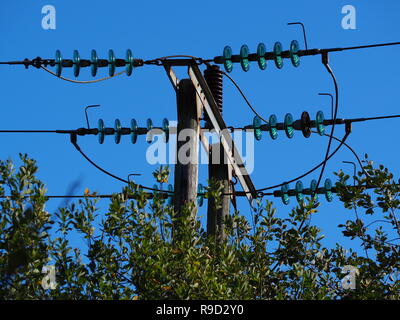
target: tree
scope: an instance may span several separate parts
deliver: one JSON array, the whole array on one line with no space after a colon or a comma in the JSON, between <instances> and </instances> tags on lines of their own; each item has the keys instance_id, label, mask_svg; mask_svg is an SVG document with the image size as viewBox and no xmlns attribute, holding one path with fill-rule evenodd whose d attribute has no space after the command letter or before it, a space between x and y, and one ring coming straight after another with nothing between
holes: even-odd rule
<instances>
[{"instance_id":1,"label":"tree","mask_svg":"<svg viewBox=\"0 0 400 320\"><path fill-rule=\"evenodd\" d=\"M337 244L335 248L324 248L321 243L323 236L319 228L309 223L309 217L318 210L318 200L309 198L289 212L286 217L278 216L270 201L259 202L251 222L237 211L226 221L228 239L217 247L215 239L208 237L198 220L193 221L190 214L193 204L188 204L180 216L175 216L172 207L161 193L156 193L152 199L133 182L123 188L122 193L112 195L107 212L100 214L96 207L97 199L87 193L85 198L58 210L52 214L46 211L46 192L44 184L35 177L38 169L34 160L21 154L22 163L17 170L10 160L0 162L1 187L0 240L0 296L4 299L400 299L399 266L399 244L400 230L396 212L399 207L399 185L395 184L391 173L383 166L374 167L371 161L364 167L369 176L360 171L355 179L356 187L347 185L349 176L340 171L336 185L339 196L345 208L356 211L355 219L347 221L340 227L344 236L362 243L361 253L351 250L348 255L343 247ZM355 290L342 285L344 266L352 266L350 277L355 277ZM54 264L56 285L47 287L43 268ZM162 167L153 174L160 187L168 181L169 169ZM215 181L211 181L207 197L220 198L221 188ZM75 247L70 243L78 237L84 241L84 246ZM366 224L365 217L376 217L373 222ZM376 187L372 192L365 185Z\"/></svg>"}]
</instances>

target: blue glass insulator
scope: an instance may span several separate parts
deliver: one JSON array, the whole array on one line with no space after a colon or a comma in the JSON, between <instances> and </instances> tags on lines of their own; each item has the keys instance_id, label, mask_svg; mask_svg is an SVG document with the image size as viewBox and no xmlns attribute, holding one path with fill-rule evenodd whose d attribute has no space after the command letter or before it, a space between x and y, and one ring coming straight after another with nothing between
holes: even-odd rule
<instances>
[{"instance_id":1,"label":"blue glass insulator","mask_svg":"<svg viewBox=\"0 0 400 320\"><path fill-rule=\"evenodd\" d=\"M298 55L299 48L299 44L297 40L293 40L290 45L290 55L291 61L294 67L298 67L300 64L300 58Z\"/></svg>"},{"instance_id":2,"label":"blue glass insulator","mask_svg":"<svg viewBox=\"0 0 400 320\"><path fill-rule=\"evenodd\" d=\"M163 121L162 125L162 129L164 133L164 142L167 143L168 143L169 139L169 123L168 119L164 118Z\"/></svg>"},{"instance_id":3,"label":"blue glass insulator","mask_svg":"<svg viewBox=\"0 0 400 320\"><path fill-rule=\"evenodd\" d=\"M223 51L224 67L226 71L226 72L230 73L231 72L233 68L233 64L231 59L232 55L232 50L230 46L225 46Z\"/></svg>"},{"instance_id":4,"label":"blue glass insulator","mask_svg":"<svg viewBox=\"0 0 400 320\"><path fill-rule=\"evenodd\" d=\"M73 55L73 68L74 76L77 77L79 76L80 70L80 56L78 50L74 50Z\"/></svg>"},{"instance_id":5,"label":"blue glass insulator","mask_svg":"<svg viewBox=\"0 0 400 320\"><path fill-rule=\"evenodd\" d=\"M91 52L91 74L94 78L96 76L98 68L98 57L96 52L97 51L93 49Z\"/></svg>"},{"instance_id":6,"label":"blue glass insulator","mask_svg":"<svg viewBox=\"0 0 400 320\"><path fill-rule=\"evenodd\" d=\"M126 54L126 63L125 68L126 66L126 72L127 76L131 76L133 69L134 65L134 61L132 53L133 52L129 49L127 49Z\"/></svg>"},{"instance_id":7,"label":"blue glass insulator","mask_svg":"<svg viewBox=\"0 0 400 320\"><path fill-rule=\"evenodd\" d=\"M157 184L154 184L153 187L154 191L153 189L153 195L154 197L158 194L159 188Z\"/></svg>"},{"instance_id":8,"label":"blue glass insulator","mask_svg":"<svg viewBox=\"0 0 400 320\"><path fill-rule=\"evenodd\" d=\"M275 114L272 114L269 118L269 131L270 135L273 140L276 140L278 136L277 123L277 118Z\"/></svg>"},{"instance_id":9,"label":"blue glass insulator","mask_svg":"<svg viewBox=\"0 0 400 320\"><path fill-rule=\"evenodd\" d=\"M325 129L324 122L325 118L323 113L322 111L318 111L316 117L316 124L317 130L319 134L319 135L323 136L325 133Z\"/></svg>"},{"instance_id":10,"label":"blue glass insulator","mask_svg":"<svg viewBox=\"0 0 400 320\"><path fill-rule=\"evenodd\" d=\"M330 179L326 179L324 185L325 197L328 202L332 202L333 198L332 189L332 183Z\"/></svg>"},{"instance_id":11,"label":"blue glass insulator","mask_svg":"<svg viewBox=\"0 0 400 320\"><path fill-rule=\"evenodd\" d=\"M168 198L167 202L169 206L172 206L173 204L174 197L174 193L168 193ZM168 191L173 192L174 190L173 191L173 187L170 183L168 186Z\"/></svg>"},{"instance_id":12,"label":"blue glass insulator","mask_svg":"<svg viewBox=\"0 0 400 320\"><path fill-rule=\"evenodd\" d=\"M292 114L288 113L285 115L284 124L284 129L286 134L288 138L293 138L294 134L293 122L293 118Z\"/></svg>"},{"instance_id":13,"label":"blue glass insulator","mask_svg":"<svg viewBox=\"0 0 400 320\"><path fill-rule=\"evenodd\" d=\"M282 45L280 42L276 42L274 46L273 52L274 54L274 60L275 64L278 69L282 69L283 67L282 49Z\"/></svg>"},{"instance_id":14,"label":"blue glass insulator","mask_svg":"<svg viewBox=\"0 0 400 320\"><path fill-rule=\"evenodd\" d=\"M151 131L152 131L153 127L153 123L151 119L147 119L147 131L146 140L149 144L150 143L153 141L153 135Z\"/></svg>"},{"instance_id":15,"label":"blue glass insulator","mask_svg":"<svg viewBox=\"0 0 400 320\"><path fill-rule=\"evenodd\" d=\"M115 143L118 144L120 143L121 137L121 124L119 119L117 119L115 120L114 133Z\"/></svg>"},{"instance_id":16,"label":"blue glass insulator","mask_svg":"<svg viewBox=\"0 0 400 320\"><path fill-rule=\"evenodd\" d=\"M296 189L296 198L298 202L298 203L302 203L304 198L303 191L304 187L303 186L302 180L301 182L300 180L296 182L295 191Z\"/></svg>"},{"instance_id":17,"label":"blue glass insulator","mask_svg":"<svg viewBox=\"0 0 400 320\"><path fill-rule=\"evenodd\" d=\"M137 139L138 133L137 135L138 128L137 121L134 119L132 119L131 122L131 141L134 145L137 141Z\"/></svg>"},{"instance_id":18,"label":"blue glass insulator","mask_svg":"<svg viewBox=\"0 0 400 320\"><path fill-rule=\"evenodd\" d=\"M62 56L60 50L56 50L55 58L56 74L58 77L61 76L63 65L62 66L63 62Z\"/></svg>"},{"instance_id":19,"label":"blue glass insulator","mask_svg":"<svg viewBox=\"0 0 400 320\"><path fill-rule=\"evenodd\" d=\"M312 198L316 200L318 200L318 194L316 189L317 185L317 181L314 179L313 179L310 184L311 198Z\"/></svg>"},{"instance_id":20,"label":"blue glass insulator","mask_svg":"<svg viewBox=\"0 0 400 320\"><path fill-rule=\"evenodd\" d=\"M200 208L203 205L204 201L204 196L205 190L202 184L198 184L198 190L197 203Z\"/></svg>"},{"instance_id":21,"label":"blue glass insulator","mask_svg":"<svg viewBox=\"0 0 400 320\"><path fill-rule=\"evenodd\" d=\"M281 196L282 202L286 205L288 205L290 201L289 195L288 193L289 189L289 185L288 184L284 184L281 188Z\"/></svg>"},{"instance_id":22,"label":"blue glass insulator","mask_svg":"<svg viewBox=\"0 0 400 320\"><path fill-rule=\"evenodd\" d=\"M253 127L255 139L258 141L260 141L262 137L261 124L261 119L257 116L256 115L253 119Z\"/></svg>"},{"instance_id":23,"label":"blue glass insulator","mask_svg":"<svg viewBox=\"0 0 400 320\"><path fill-rule=\"evenodd\" d=\"M249 49L247 45L242 45L241 49L240 50L240 56L241 66L243 70L243 71L247 72L248 71L250 67L250 63L248 57L249 53Z\"/></svg>"},{"instance_id":24,"label":"blue glass insulator","mask_svg":"<svg viewBox=\"0 0 400 320\"><path fill-rule=\"evenodd\" d=\"M112 49L110 49L108 54L109 56L109 61L108 59L109 67L109 76L114 76L115 72L116 64L116 59L114 53Z\"/></svg>"},{"instance_id":25,"label":"blue glass insulator","mask_svg":"<svg viewBox=\"0 0 400 320\"><path fill-rule=\"evenodd\" d=\"M103 144L105 136L105 130L104 121L101 119L99 119L98 122L98 140L100 144Z\"/></svg>"},{"instance_id":26,"label":"blue glass insulator","mask_svg":"<svg viewBox=\"0 0 400 320\"><path fill-rule=\"evenodd\" d=\"M267 60L265 59L266 47L264 43L259 43L257 49L257 59L258 65L261 70L265 70L267 66Z\"/></svg>"}]
</instances>

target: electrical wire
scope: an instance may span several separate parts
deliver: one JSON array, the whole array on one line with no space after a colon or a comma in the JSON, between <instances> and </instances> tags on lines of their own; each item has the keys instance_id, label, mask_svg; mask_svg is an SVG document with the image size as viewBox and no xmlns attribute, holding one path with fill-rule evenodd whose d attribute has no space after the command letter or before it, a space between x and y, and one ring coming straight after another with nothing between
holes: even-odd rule
<instances>
[{"instance_id":1,"label":"electrical wire","mask_svg":"<svg viewBox=\"0 0 400 320\"><path fill-rule=\"evenodd\" d=\"M325 157L324 161L319 164L310 170L300 176L288 181L284 182L280 184L264 188L258 189L255 192L258 194L262 194L262 196L267 195L263 191L272 189L280 187L288 183L291 183L300 179L308 175L316 170L320 167L326 164L326 162L334 156L340 149L344 144L350 133L351 132L346 132L345 136L341 139L335 137L335 140L340 141L339 145L333 153L327 157ZM236 87L251 109L255 114L259 116L258 112L253 108L245 96L243 92L233 79L223 71L221 72L226 75L232 82ZM241 194L252 193L249 191L243 191L239 193L235 193L236 195ZM333 138L333 132L331 132L330 139L331 141ZM260 118L264 121L268 123L266 120L261 117ZM352 150L346 143L346 146L350 148L353 152L355 154L354 150ZM222 195L232 195L232 193L227 194ZM358 155L356 158L359 160ZM201 98L200 101L203 103Z\"/></svg>"},{"instance_id":2,"label":"electrical wire","mask_svg":"<svg viewBox=\"0 0 400 320\"><path fill-rule=\"evenodd\" d=\"M317 189L323 176L327 161L340 149L343 144L347 146L353 153L356 157L364 173L368 176L368 174L363 167L358 155L345 142L349 134L347 132L342 141L334 136L335 122L337 117L338 105L338 85L334 74L328 63L323 61L325 67L332 77L335 85L336 98L334 118L324 161L317 166L298 178L290 180L289 182L295 181L311 173L322 165L321 172L317 184ZM204 63L208 64L213 59L205 60L198 57L187 55L173 55L145 61L144 64L162 64L163 60L182 57L185 58L191 58L199 61L200 64ZM112 76L90 81L79 81L55 75L55 73L43 66L40 66L42 69L55 76L69 82L82 84L87 83L94 83L110 79L117 76L121 75L127 71L123 71ZM389 43L387 44L382 44L362 46L354 47L326 49L320 50L323 57L329 52L367 48L399 44L399 43ZM236 82L225 72L221 71L234 85L242 96L252 111L262 120L266 123L269 122L261 116L252 106ZM129 182L114 175L103 169L93 162L90 158L86 156L77 144L73 142L74 147L83 155L85 159L102 172L116 179L125 183ZM340 144L336 150L330 155L329 155L331 144L333 139L340 141ZM34 131L30 130L21 130L18 132L54 132L56 131L38 130ZM171 191L166 191L140 186L144 189L161 192L172 193ZM257 191L261 191L284 185L282 184L276 186L260 189ZM17 132L12 130L2 130L1 132Z\"/></svg>"},{"instance_id":3,"label":"electrical wire","mask_svg":"<svg viewBox=\"0 0 400 320\"><path fill-rule=\"evenodd\" d=\"M0 130L0 133L57 133L58 130Z\"/></svg>"},{"instance_id":4,"label":"electrical wire","mask_svg":"<svg viewBox=\"0 0 400 320\"><path fill-rule=\"evenodd\" d=\"M369 178L371 178L371 177L368 172L364 169L362 162L359 157L358 155L353 148L348 145L348 144L344 142L343 145L344 145L352 152L355 157L361 168L361 169L365 175ZM332 136L333 139L339 142L341 141L341 140L334 136ZM327 134L324 134L324 136L331 137ZM316 131L312 131L313 133L317 133Z\"/></svg>"},{"instance_id":5,"label":"electrical wire","mask_svg":"<svg viewBox=\"0 0 400 320\"><path fill-rule=\"evenodd\" d=\"M236 88L239 92L249 107L253 112L253 113L266 123L268 124L268 121L261 116L255 109L248 100L244 93L243 92L240 87L231 76L228 75L225 71L221 70L220 70L222 74L226 76Z\"/></svg>"},{"instance_id":6,"label":"electrical wire","mask_svg":"<svg viewBox=\"0 0 400 320\"><path fill-rule=\"evenodd\" d=\"M334 136L331 138L337 141L341 143L340 144L331 155L330 154L327 160L331 159L339 150L343 145L347 147L353 154L357 160L360 165L361 168L365 175L370 178L371 177L368 173L364 168L362 163L358 155L352 147L345 142L348 137L348 133L347 132L343 139L340 139ZM324 162L321 162L321 163L310 170L304 174L296 178L284 183L266 188L258 189L257 192L261 192L265 190L268 190L280 187L287 183L291 183L303 178L304 177L316 170L321 166L322 166ZM326 134L323 135L330 138L330 135ZM319 133L316 131L311 131L314 133Z\"/></svg>"},{"instance_id":7,"label":"electrical wire","mask_svg":"<svg viewBox=\"0 0 400 320\"><path fill-rule=\"evenodd\" d=\"M124 183L128 183L128 181L113 174L102 168L98 165L85 154L77 143L72 142L77 151L91 164L99 170L111 177ZM355 151L344 141L348 138L345 136L342 140L334 136L333 135L333 139L341 143L337 149L328 157L328 160L336 154L341 146L342 145L346 146L355 156L363 171L368 177L370 175L366 172L359 157ZM275 188L281 187L282 185L296 181L311 173L320 167L322 164L321 162L319 165L308 171L304 174L296 178L275 186L259 189L255 190L258 192ZM6 132L6 133L10 132L15 133L15 132L30 133L53 133L59 130L0 130L0 133ZM224 195L242 195L247 193L242 191L231 193L222 194ZM140 186L144 189L161 192L165 192L162 190L159 190L142 186ZM323 135L327 137L331 136L327 134ZM173 193L171 191L164 191L169 193ZM316 131L312 131L313 133L317 133ZM199 195L205 195L200 193L199 193Z\"/></svg>"},{"instance_id":8,"label":"electrical wire","mask_svg":"<svg viewBox=\"0 0 400 320\"><path fill-rule=\"evenodd\" d=\"M330 155L329 155L331 143L333 138L335 124L337 116L338 104L338 88L336 79L331 69L328 64L324 64L328 71L334 79L336 96L336 105L334 115L333 123L330 136L330 141L329 139L327 150L324 161L317 166L310 170L306 173L296 178L284 183L270 187L259 189L258 188L257 192L262 192L262 191L271 189L283 186L284 184L293 182L298 180L311 173L317 169L321 166L323 166L318 180L317 187L318 188L320 182L327 162L341 147L345 142L349 134L346 134L342 140L335 138L337 140L341 142L337 149ZM237 89L249 107L253 112L255 114L268 125L268 121L261 116L250 103L238 84L225 72L221 70L221 73L225 75L232 83Z\"/></svg>"},{"instance_id":9,"label":"electrical wire","mask_svg":"<svg viewBox=\"0 0 400 320\"><path fill-rule=\"evenodd\" d=\"M75 199L90 198L109 199L113 197L115 195L123 195L128 199L135 199L139 197L136 195L131 195L122 193L108 194L97 194L93 193L95 194L81 195L45 195L46 198L51 199ZM153 193L146 193L146 198L151 199L155 198ZM0 199L10 199L14 196L8 195L2 195L4 196L0 196ZM28 198L32 196L31 195L26 195L22 197L24 198ZM167 193L163 193L164 197L168 194Z\"/></svg>"},{"instance_id":10,"label":"electrical wire","mask_svg":"<svg viewBox=\"0 0 400 320\"><path fill-rule=\"evenodd\" d=\"M330 135L325 157L319 177L317 183L316 188L317 190L319 186L322 179L328 158L333 138L336 121L338 110L338 101L339 97L338 86L336 78L332 70L329 65L328 60L328 55L326 52L326 56L323 55L322 61L329 74L330 74L333 80L335 89L335 102L334 117Z\"/></svg>"},{"instance_id":11,"label":"electrical wire","mask_svg":"<svg viewBox=\"0 0 400 320\"><path fill-rule=\"evenodd\" d=\"M159 66L163 65L165 62L165 60L173 58L188 58L199 61L198 62L198 64L201 64L205 62L202 58L190 55L171 55L167 56L161 57L158 58L144 61L143 64L151 64ZM208 61L212 61L211 58L210 60L206 60Z\"/></svg>"},{"instance_id":12,"label":"electrical wire","mask_svg":"<svg viewBox=\"0 0 400 320\"><path fill-rule=\"evenodd\" d=\"M300 176L297 177L288 181L273 186L262 188L257 190L257 192L260 192L280 187L286 184L294 182L308 175L316 170L323 165L337 153L344 144L349 135L347 132L341 141L339 138L336 138L340 143L338 147L327 157L328 158L310 170Z\"/></svg>"},{"instance_id":13,"label":"electrical wire","mask_svg":"<svg viewBox=\"0 0 400 320\"><path fill-rule=\"evenodd\" d=\"M156 61L158 61L173 58L191 58L197 60L202 60L202 58L190 55L168 55L170 56L165 56L151 60L148 60L143 63L149 62Z\"/></svg>"},{"instance_id":14,"label":"electrical wire","mask_svg":"<svg viewBox=\"0 0 400 320\"><path fill-rule=\"evenodd\" d=\"M108 194L90 194L86 195L45 195L45 197L50 199L69 198L110 198L114 195ZM10 195L3 195L5 196L0 196L1 199L9 199L13 197ZM28 198L31 197L30 195L26 195L22 197L24 198ZM130 198L135 198L135 196L127 195L129 199ZM152 196L151 192L148 196Z\"/></svg>"},{"instance_id":15,"label":"electrical wire","mask_svg":"<svg viewBox=\"0 0 400 320\"><path fill-rule=\"evenodd\" d=\"M123 179L107 171L99 166L88 157L81 149L76 143L72 143L78 152L91 164L99 170L113 178L127 184L129 183L128 180Z\"/></svg>"},{"instance_id":16,"label":"electrical wire","mask_svg":"<svg viewBox=\"0 0 400 320\"><path fill-rule=\"evenodd\" d=\"M400 42L393 42L391 43L376 44L370 45L366 45L349 47L339 48L326 49L322 49L320 50L322 53L327 52L333 52L350 50L354 50L370 48L383 47L387 46L400 45Z\"/></svg>"},{"instance_id":17,"label":"electrical wire","mask_svg":"<svg viewBox=\"0 0 400 320\"><path fill-rule=\"evenodd\" d=\"M325 162L322 162L310 170L300 176L283 183L265 188L257 189L256 193L263 193L262 196L270 196L274 193L266 193L262 192L263 191L278 188L286 184L299 180L318 169ZM339 145L331 155L329 155L328 160L334 156L338 152L340 148L344 145L353 153L360 165L365 174L369 176L363 167L360 159L356 152L345 142L349 135L349 133L346 133L342 140L334 136L332 138L340 143ZM128 183L128 181L112 174L99 166L93 161L84 153L76 142L72 142L72 143L79 153L90 163L98 169L104 173L124 183ZM112 195L90 195L86 196L72 195L68 195L64 196L46 196L52 198L78 198L89 197L106 198L110 198ZM161 193L175 193L172 191L162 190L146 187L142 185L138 185L140 188ZM244 196L247 192L243 191L241 192L225 193L221 195L227 196L229 195ZM6 198L10 196L0 196L0 198ZM331 137L328 134L324 134L324 136ZM202 193L198 193L198 195L206 195ZM316 131L312 131L313 133L317 133Z\"/></svg>"},{"instance_id":18,"label":"electrical wire","mask_svg":"<svg viewBox=\"0 0 400 320\"><path fill-rule=\"evenodd\" d=\"M359 157L352 147L351 147L345 142L349 134L347 134L341 139L324 133L324 136L328 137L340 142L339 146L335 150L328 158L310 170L303 174L295 178L277 185L259 189L256 190L256 193L262 193L263 196L272 195L274 193L264 193L263 191L281 187L285 184L294 182L310 174L316 170L334 156L344 144L353 154L359 163L362 170L366 176L370 177L369 175L363 167L362 163ZM102 168L89 158L81 149L77 142L71 141L76 149L85 159L99 170L113 178L120 181L125 183L129 183L128 180L123 179L113 174ZM43 133L54 133L60 130L0 130L0 132L9 132L16 133L14 132L31 133ZM140 188L152 191L163 193L173 193L173 191L161 190L156 189L138 185ZM250 192L240 191L236 192L230 193L225 193L221 195L227 196L232 195L240 196L244 196ZM205 193L198 193L198 195L205 195ZM313 133L317 133L316 131L312 131ZM137 174L131 174L134 175L139 175ZM59 196L60 198L63 196Z\"/></svg>"},{"instance_id":19,"label":"electrical wire","mask_svg":"<svg viewBox=\"0 0 400 320\"><path fill-rule=\"evenodd\" d=\"M121 75L125 73L126 72L125 70L115 74L112 76L110 76L94 80L82 81L75 80L63 77L64 76L59 76L55 73L49 69L43 66L41 66L41 68L54 76L63 80L74 83L83 84L95 83L107 80Z\"/></svg>"},{"instance_id":20,"label":"electrical wire","mask_svg":"<svg viewBox=\"0 0 400 320\"><path fill-rule=\"evenodd\" d=\"M73 134L72 130L0 130L0 133L62 133L66 133ZM71 142L74 146L81 154L85 159L98 169L104 173L122 182L127 183L128 181L112 174L99 166L90 159L81 149L77 143ZM358 155L352 147L345 142L346 137L341 140L333 135L332 138L347 147L353 154L357 160L362 170L367 177L371 177L368 173L364 168L362 163ZM321 163L306 173L296 178L284 183L270 187L256 190L256 192L260 192L277 187L279 187L286 183L290 183L300 179L319 168L323 164ZM222 195L229 195L244 196L249 192L239 191L238 192L226 193ZM162 192L164 191L151 188L144 187L143 189L153 190L154 191ZM329 157L329 160L338 150L337 148ZM312 133L318 134L318 131L312 131ZM331 136L327 134L323 135L327 137ZM199 193L199 195L204 195L203 193ZM170 190L165 192L170 193ZM273 195L271 194L264 194L265 195ZM136 173L132 175L137 175Z\"/></svg>"},{"instance_id":21,"label":"electrical wire","mask_svg":"<svg viewBox=\"0 0 400 320\"><path fill-rule=\"evenodd\" d=\"M113 178L122 182L129 184L129 181L119 177L113 174L102 168L93 161L82 151L80 147L77 143L73 138L73 134L71 134L71 142L78 152L91 164L99 170ZM170 194L175 192L174 191L164 190L160 190L153 188L148 187L138 184L137 186L142 189L153 191L161 193L166 193ZM140 175L138 174L129 174L132 175Z\"/></svg>"},{"instance_id":22,"label":"electrical wire","mask_svg":"<svg viewBox=\"0 0 400 320\"><path fill-rule=\"evenodd\" d=\"M262 191L278 188L288 183L291 183L300 179L308 175L316 170L323 165L319 179L319 183L317 185L317 189L322 178L323 172L327 162L330 159L338 152L343 145L347 146L353 153L356 157L360 164L362 164L358 156L352 148L347 144L345 142L349 135L349 133L346 133L342 140L338 138L333 136L335 123L337 117L338 101L338 93L337 82L332 70L330 69L329 65L326 65L332 76L334 80L336 91L336 104L332 128L331 133L329 136L330 139L328 144L327 153L325 157L324 161L302 175L290 180L277 185L272 186L259 189L256 190L256 193L262 193L262 195L267 195ZM221 73L225 75L232 83L237 89L251 110L263 121L268 124L268 121L261 116L255 109L251 104L241 89L239 85L235 82L233 78L231 77L225 72L221 70ZM339 146L336 149L331 155L329 155L332 138L340 142ZM366 174L368 175L366 172L361 165L361 167ZM241 192L245 194L250 192ZM210 64L204 63L208 66Z\"/></svg>"}]
</instances>

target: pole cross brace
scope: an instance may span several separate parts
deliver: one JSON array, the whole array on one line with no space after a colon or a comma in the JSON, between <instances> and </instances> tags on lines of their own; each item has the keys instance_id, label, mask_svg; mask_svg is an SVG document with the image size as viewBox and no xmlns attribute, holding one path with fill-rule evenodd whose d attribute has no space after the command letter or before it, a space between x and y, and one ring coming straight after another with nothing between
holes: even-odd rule
<instances>
[{"instance_id":1,"label":"pole cross brace","mask_svg":"<svg viewBox=\"0 0 400 320\"><path fill-rule=\"evenodd\" d=\"M214 130L220 137L223 148L228 160L228 164L231 165L234 173L241 185L251 206L253 206L253 201L257 196L257 192L240 156L234 144L229 130L224 121L209 87L196 63L192 63L188 68L188 73L198 96L210 120Z\"/></svg>"}]
</instances>

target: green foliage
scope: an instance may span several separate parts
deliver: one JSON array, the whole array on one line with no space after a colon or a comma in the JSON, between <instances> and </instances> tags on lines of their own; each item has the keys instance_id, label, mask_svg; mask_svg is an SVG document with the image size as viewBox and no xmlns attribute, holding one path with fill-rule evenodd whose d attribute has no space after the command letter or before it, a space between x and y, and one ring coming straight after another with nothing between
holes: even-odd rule
<instances>
[{"instance_id":1,"label":"green foliage","mask_svg":"<svg viewBox=\"0 0 400 320\"><path fill-rule=\"evenodd\" d=\"M194 204L190 203L177 215L160 192L152 199L132 182L119 193L112 196L107 212L99 213L96 207L97 199L88 196L52 214L45 211L46 199L44 186L35 176L37 169L35 162L21 154L22 165L16 170L11 161L0 162L0 193L2 197L0 219L0 297L4 299L400 299L399 279L395 277L399 269L399 225L395 211L399 208L399 186L395 185L392 174L382 166L375 169L370 161L364 168L370 174L368 179L360 172L355 178L356 188L346 185L350 177L339 171L336 188L345 208L356 211L356 217L340 226L344 236L360 242L366 255L350 250L349 254L338 244L333 248L324 248L321 243L323 236L319 228L308 223L309 217L317 211L319 203L309 198L285 215L278 215L271 202L259 203L250 221L236 212L226 220L227 240L220 242L208 236L198 220L192 218ZM346 264L358 268L356 290L344 289L341 283L344 276L342 269ZM54 264L56 272L56 287L44 289L42 268ZM211 180L206 198L214 198L217 207L221 196L221 187ZM154 177L161 187L168 182L169 167L156 170ZM373 222L365 222L372 216L379 216ZM372 193L364 185L376 186ZM363 210L364 219L357 210ZM81 239L81 245L72 245Z\"/></svg>"}]
</instances>

